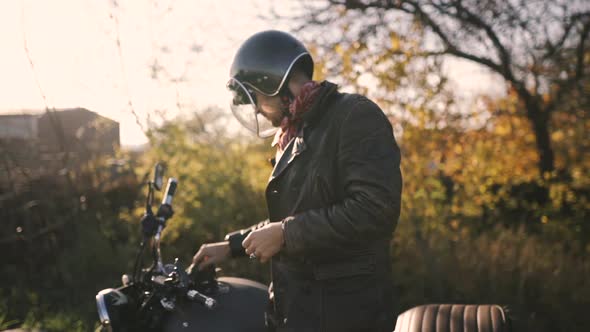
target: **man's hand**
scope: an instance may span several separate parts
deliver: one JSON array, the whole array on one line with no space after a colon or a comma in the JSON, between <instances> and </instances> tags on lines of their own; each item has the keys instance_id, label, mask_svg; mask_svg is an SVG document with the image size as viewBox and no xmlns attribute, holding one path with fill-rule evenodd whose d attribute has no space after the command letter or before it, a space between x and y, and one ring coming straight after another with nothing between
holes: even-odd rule
<instances>
[{"instance_id":1,"label":"man's hand","mask_svg":"<svg viewBox=\"0 0 590 332\"><path fill-rule=\"evenodd\" d=\"M272 257L281 250L284 243L284 237L281 222L273 222L259 229L253 231L246 237L242 243L247 255L254 253L261 263L265 263Z\"/></svg>"},{"instance_id":2,"label":"man's hand","mask_svg":"<svg viewBox=\"0 0 590 332\"><path fill-rule=\"evenodd\" d=\"M223 241L225 242L220 242L207 244L203 244L193 258L193 264L198 264L198 269L201 270L210 265L219 263L227 259L230 255L231 250L228 241Z\"/></svg>"}]
</instances>

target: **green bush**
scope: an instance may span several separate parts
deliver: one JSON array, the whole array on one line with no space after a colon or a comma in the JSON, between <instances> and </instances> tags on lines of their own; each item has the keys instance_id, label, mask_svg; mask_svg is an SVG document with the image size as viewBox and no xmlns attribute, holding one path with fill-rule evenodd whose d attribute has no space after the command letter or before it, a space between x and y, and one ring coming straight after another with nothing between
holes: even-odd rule
<instances>
[{"instance_id":1,"label":"green bush","mask_svg":"<svg viewBox=\"0 0 590 332\"><path fill-rule=\"evenodd\" d=\"M108 178L108 161L98 160L71 174L75 188L68 188L67 182L48 179L2 203L6 206L28 208L0 209L0 215L12 231L19 225L26 225L24 234L4 234L0 247L5 261L0 268L0 329L20 326L38 328L50 331L89 331L96 327L97 316L94 297L99 290L120 285L120 274L132 271L133 258L140 240L139 223L143 210L145 183L155 162L164 161L168 165L166 175L180 180L174 203L175 215L168 223L163 235L162 246L165 261L170 262L177 256L186 267L201 244L221 240L226 233L248 226L267 218L263 192L271 168L266 159L273 154L267 145L223 135L194 131L194 122L190 119L166 123L150 133L152 148L144 154L122 155L129 168L115 181ZM486 221L480 209L457 209L448 196L450 190L438 172L407 166L404 172L404 210L394 237L392 252L397 303L399 311L425 303L496 303L508 306L517 331L590 331L584 310L589 307L590 291L586 281L590 275L589 248L574 229L565 228L571 218L583 218L587 212L577 210L567 215L550 205L536 212L549 217L533 233L497 210L493 222ZM223 264L224 274L245 277L268 283L268 267L243 258ZM62 226L31 239L31 234L45 229L49 222Z\"/></svg>"}]
</instances>

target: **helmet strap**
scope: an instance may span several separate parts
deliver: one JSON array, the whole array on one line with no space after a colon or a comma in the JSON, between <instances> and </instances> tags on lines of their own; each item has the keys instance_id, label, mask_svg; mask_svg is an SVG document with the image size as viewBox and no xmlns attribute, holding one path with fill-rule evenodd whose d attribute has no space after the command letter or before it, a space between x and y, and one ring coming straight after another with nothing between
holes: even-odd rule
<instances>
[{"instance_id":1,"label":"helmet strap","mask_svg":"<svg viewBox=\"0 0 590 332\"><path fill-rule=\"evenodd\" d=\"M295 98L294 96L288 88L289 87L283 87L279 93L279 96L281 100L282 104L282 108L283 115L290 118L291 116L290 112L289 111L290 106L294 100Z\"/></svg>"}]
</instances>

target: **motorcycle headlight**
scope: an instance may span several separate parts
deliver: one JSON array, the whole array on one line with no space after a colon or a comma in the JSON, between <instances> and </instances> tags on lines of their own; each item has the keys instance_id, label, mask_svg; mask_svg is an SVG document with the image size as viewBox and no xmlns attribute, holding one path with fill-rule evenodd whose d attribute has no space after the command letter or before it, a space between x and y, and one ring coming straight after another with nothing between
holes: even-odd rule
<instances>
[{"instance_id":1,"label":"motorcycle headlight","mask_svg":"<svg viewBox=\"0 0 590 332\"><path fill-rule=\"evenodd\" d=\"M126 316L129 312L129 305L130 305L128 297L118 289L109 288L101 290L96 296L97 308L101 325L109 332L116 331L123 327Z\"/></svg>"}]
</instances>

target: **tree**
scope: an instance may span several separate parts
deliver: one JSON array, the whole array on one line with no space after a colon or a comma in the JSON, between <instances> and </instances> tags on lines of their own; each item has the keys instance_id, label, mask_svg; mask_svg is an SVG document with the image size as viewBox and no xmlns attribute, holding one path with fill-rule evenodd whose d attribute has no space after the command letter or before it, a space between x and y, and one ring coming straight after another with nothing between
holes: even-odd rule
<instances>
[{"instance_id":1,"label":"tree","mask_svg":"<svg viewBox=\"0 0 590 332\"><path fill-rule=\"evenodd\" d=\"M403 40L416 39L416 30L407 28L413 24L419 24L427 33L420 41L421 51L415 54L424 58L448 56L464 59L480 65L497 74L516 92L524 114L533 128L538 159L537 167L541 176L546 177L555 170L555 160L551 137L551 118L560 109L575 112L573 116L587 118L589 95L583 93L589 74L590 51L587 44L590 31L590 6L589 2L570 0L545 0L533 2L522 0L392 0L386 1L348 0L328 0L319 5L304 8L304 15L297 18L306 26L331 27L338 26L344 28L343 39L362 45L388 35L398 36ZM582 110L561 106L571 98L579 98Z\"/></svg>"}]
</instances>

